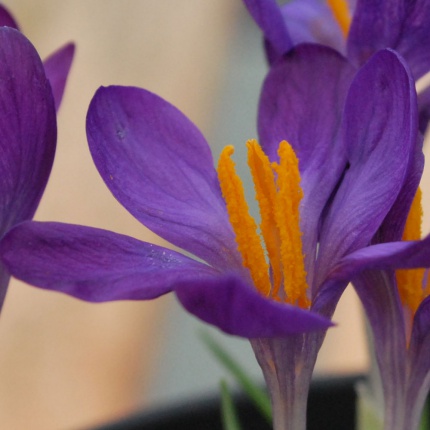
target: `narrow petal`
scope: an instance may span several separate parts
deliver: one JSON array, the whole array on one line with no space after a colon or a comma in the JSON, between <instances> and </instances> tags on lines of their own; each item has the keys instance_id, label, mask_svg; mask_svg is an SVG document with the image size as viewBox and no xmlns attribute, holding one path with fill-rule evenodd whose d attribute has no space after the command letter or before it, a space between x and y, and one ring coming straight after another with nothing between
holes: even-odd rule
<instances>
[{"instance_id":1,"label":"narrow petal","mask_svg":"<svg viewBox=\"0 0 430 430\"><path fill-rule=\"evenodd\" d=\"M69 43L52 54L44 61L44 66L46 75L51 85L55 102L56 111L59 109L63 95L67 79L73 60L75 50L75 46L73 43Z\"/></svg>"},{"instance_id":2,"label":"narrow petal","mask_svg":"<svg viewBox=\"0 0 430 430\"><path fill-rule=\"evenodd\" d=\"M340 178L346 165L346 152L339 132L343 108L348 90L355 72L354 68L340 54L329 48L313 45L301 45L293 50L280 62L271 69L264 83L259 108L259 133L262 146L272 161L276 160L278 145L283 140L287 140L293 147L299 160L299 165L301 176L301 184L304 194L300 212L304 251L308 273L313 274L312 265L314 260L319 218L322 211ZM308 283L312 285L312 280L308 278Z\"/></svg>"},{"instance_id":3,"label":"narrow petal","mask_svg":"<svg viewBox=\"0 0 430 430\"><path fill-rule=\"evenodd\" d=\"M0 251L3 262L14 277L41 288L62 292L90 302L100 302L118 300L145 300L155 298L172 290L176 283L217 275L212 268L171 250L108 231L87 227L57 223L24 222L13 229L4 237L0 244Z\"/></svg>"},{"instance_id":4,"label":"narrow petal","mask_svg":"<svg viewBox=\"0 0 430 430\"><path fill-rule=\"evenodd\" d=\"M256 23L262 31L266 42L269 46L268 50L269 54L269 61L273 63L292 48L293 46L289 33L280 8L278 5L276 0L244 0L245 5Z\"/></svg>"},{"instance_id":5,"label":"narrow petal","mask_svg":"<svg viewBox=\"0 0 430 430\"><path fill-rule=\"evenodd\" d=\"M358 65L362 64L374 53L381 49L388 48L394 49L405 58L412 71L414 78L418 79L430 70L430 31L430 3L426 0L416 0L412 1L404 0L382 0L378 1L370 0L359 0L357 4L348 40L348 50L350 58Z\"/></svg>"},{"instance_id":6,"label":"narrow petal","mask_svg":"<svg viewBox=\"0 0 430 430\"><path fill-rule=\"evenodd\" d=\"M424 167L423 140L421 133L417 138L414 152L410 158L405 177L405 181L399 193L397 198L383 222L381 226L373 239L373 243L379 243L397 241L402 239L404 229L411 205L422 177Z\"/></svg>"},{"instance_id":7,"label":"narrow petal","mask_svg":"<svg viewBox=\"0 0 430 430\"><path fill-rule=\"evenodd\" d=\"M103 179L113 194L125 208L150 229L173 244L190 252L215 266L222 267L241 265L226 211L209 147L198 129L177 109L159 97L145 90L129 87L99 88L91 103L87 119L87 133L91 152L95 163Z\"/></svg>"},{"instance_id":8,"label":"narrow petal","mask_svg":"<svg viewBox=\"0 0 430 430\"><path fill-rule=\"evenodd\" d=\"M352 278L364 270L389 270L402 269L425 268L430 267L430 235L419 241L404 241L379 244L360 249L352 253L341 259L331 272L328 278L348 280Z\"/></svg>"},{"instance_id":9,"label":"narrow petal","mask_svg":"<svg viewBox=\"0 0 430 430\"><path fill-rule=\"evenodd\" d=\"M49 177L54 157L56 142L56 118L52 92L41 61L35 49L25 37L16 30L6 27L0 27L0 34L0 96L0 150L1 154L0 165L1 176L0 185L0 237L13 225L23 220L29 219L33 216Z\"/></svg>"},{"instance_id":10,"label":"narrow petal","mask_svg":"<svg viewBox=\"0 0 430 430\"><path fill-rule=\"evenodd\" d=\"M406 347L405 328L402 309L395 280L394 271L368 271L360 274L357 278L353 279L353 285L362 303L372 330L372 335L376 358L380 373L384 395L385 419L384 423L386 429L399 428L397 424L403 421L405 413L404 395L406 387Z\"/></svg>"},{"instance_id":11,"label":"narrow petal","mask_svg":"<svg viewBox=\"0 0 430 430\"><path fill-rule=\"evenodd\" d=\"M317 0L295 0L285 4L281 9L283 17L291 37L293 45L297 45L301 43L318 43L333 48L339 52L344 53L346 49L346 42L338 23L335 19L331 10L325 1Z\"/></svg>"},{"instance_id":12,"label":"narrow petal","mask_svg":"<svg viewBox=\"0 0 430 430\"><path fill-rule=\"evenodd\" d=\"M372 238L395 202L405 182L411 159L414 155L417 141L417 110L414 83L399 56L392 51L384 50L375 55L358 73L351 86L346 103L343 122L344 140L348 153L349 167L344 176L322 226L317 270L321 284L330 268L345 255L369 244Z\"/></svg>"},{"instance_id":13,"label":"narrow petal","mask_svg":"<svg viewBox=\"0 0 430 430\"><path fill-rule=\"evenodd\" d=\"M304 310L298 307L273 301L262 296L240 278L233 275L224 275L217 278L197 279L182 283L176 287L176 293L180 302L188 311L204 321L216 326L227 333L247 338L268 337L280 337L317 330L325 330L332 325L331 321L315 313Z\"/></svg>"},{"instance_id":14,"label":"narrow petal","mask_svg":"<svg viewBox=\"0 0 430 430\"><path fill-rule=\"evenodd\" d=\"M0 27L5 26L13 28L17 30L20 30L18 25L16 21L12 15L5 6L0 4Z\"/></svg>"}]
</instances>

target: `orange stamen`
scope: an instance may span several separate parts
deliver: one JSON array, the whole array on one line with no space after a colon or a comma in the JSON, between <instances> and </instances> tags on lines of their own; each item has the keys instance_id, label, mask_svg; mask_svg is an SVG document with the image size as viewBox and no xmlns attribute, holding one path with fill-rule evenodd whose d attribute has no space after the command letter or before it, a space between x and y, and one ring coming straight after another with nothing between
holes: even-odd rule
<instances>
[{"instance_id":1,"label":"orange stamen","mask_svg":"<svg viewBox=\"0 0 430 430\"><path fill-rule=\"evenodd\" d=\"M236 236L236 241L243 260L243 264L250 272L253 281L256 287L263 295L268 296L270 293L270 281L268 271L268 265L266 261L255 221L249 214L248 206L246 202L242 181L235 171L235 165L231 157L235 149L231 146L226 146L221 154L218 166L218 176L223 196L226 203L230 221Z\"/></svg>"},{"instance_id":2,"label":"orange stamen","mask_svg":"<svg viewBox=\"0 0 430 430\"><path fill-rule=\"evenodd\" d=\"M349 30L351 22L351 18L349 10L347 0L327 0L327 3L331 10L341 29L344 36L347 37Z\"/></svg>"},{"instance_id":3,"label":"orange stamen","mask_svg":"<svg viewBox=\"0 0 430 430\"><path fill-rule=\"evenodd\" d=\"M299 223L299 206L303 193L300 187L300 177L297 158L289 143L282 141L279 150L280 164L272 164L254 139L247 143L248 151L248 160L255 188L256 198L260 208L261 222L260 229L266 246L269 264L265 261L263 246L256 230L256 224L249 214L243 191L243 185L234 170L234 164L230 157L233 153L233 147L226 147L222 153L218 167L218 175L222 191L243 263L250 272L257 289L265 295L269 295L276 300L281 300L304 307L311 306L306 294L307 286Z\"/></svg>"},{"instance_id":4,"label":"orange stamen","mask_svg":"<svg viewBox=\"0 0 430 430\"><path fill-rule=\"evenodd\" d=\"M429 293L429 287L427 286L424 278L426 269L404 269L396 271L396 276L400 297L403 305L408 307L412 312L413 315L422 301ZM421 239L421 225L423 212L421 203L422 195L421 190L418 188L411 206L404 230L402 240L408 241Z\"/></svg>"}]
</instances>

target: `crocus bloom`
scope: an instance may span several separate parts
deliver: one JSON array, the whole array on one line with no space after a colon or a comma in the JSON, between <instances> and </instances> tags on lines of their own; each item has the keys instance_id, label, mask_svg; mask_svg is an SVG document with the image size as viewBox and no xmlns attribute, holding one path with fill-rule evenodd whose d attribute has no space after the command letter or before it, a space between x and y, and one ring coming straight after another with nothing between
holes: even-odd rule
<instances>
[{"instance_id":1,"label":"crocus bloom","mask_svg":"<svg viewBox=\"0 0 430 430\"><path fill-rule=\"evenodd\" d=\"M15 29L16 23L7 10L0 6L0 83L0 94L1 106L0 111L1 131L0 135L2 180L0 182L0 239L14 225L33 217L47 182L52 167L56 144L56 116L55 107L59 108L73 54L73 45L68 45L50 57L43 65L36 51L29 41ZM9 273L1 265L0 270L0 309L3 303L9 280Z\"/></svg>"},{"instance_id":2,"label":"crocus bloom","mask_svg":"<svg viewBox=\"0 0 430 430\"><path fill-rule=\"evenodd\" d=\"M223 151L216 174L208 145L194 125L170 104L148 91L127 87L100 88L91 102L87 119L87 134L93 159L104 181L121 204L147 227L176 246L198 258L190 258L181 253L114 233L87 227L54 223L23 223L12 230L1 243L2 258L13 275L34 285L95 302L125 299L151 299L173 290L189 312L229 333L249 338L262 368L272 397L275 428L304 429L308 388L317 354L339 297L349 280L335 269L350 254L369 244L403 187L406 174L416 143L416 102L413 82L401 59L392 51L383 51L374 56L354 78L354 67L331 48L302 46L271 70L263 89L260 117L264 130L263 149L254 141L248 142L248 155L262 217L261 231L267 251L266 259L254 222L247 212L241 184L234 170L231 146ZM282 135L288 136L291 145L284 141Z\"/></svg>"},{"instance_id":3,"label":"crocus bloom","mask_svg":"<svg viewBox=\"0 0 430 430\"><path fill-rule=\"evenodd\" d=\"M2 174L0 198L0 238L12 227L19 222L32 218L42 195L50 172L55 151L56 135L56 123L55 110L52 92L39 56L28 40L14 29L4 27L0 29L0 74L1 124L1 166ZM9 276L3 267L1 271L0 303L4 302Z\"/></svg>"},{"instance_id":4,"label":"crocus bloom","mask_svg":"<svg viewBox=\"0 0 430 430\"><path fill-rule=\"evenodd\" d=\"M403 233L403 241L395 243L384 243L376 245L358 253L359 264L366 264L366 270L353 277L353 282L365 308L373 333L375 354L381 376L385 413L384 428L398 430L417 429L430 386L430 361L429 357L430 345L430 322L429 318L430 292L428 276L428 270L422 267L430 267L430 235L420 241L421 203L421 193L418 188L412 204L405 204L406 209L410 208L407 220L404 211L393 214L390 218L396 218ZM343 262L350 270L357 265L355 256L350 256L348 261ZM408 200L407 192L413 196L416 180L412 180L409 189L403 196L403 201ZM383 235L389 231L384 224L391 221L389 216L376 236ZM394 272L393 267L404 268ZM395 254L387 256L396 248Z\"/></svg>"},{"instance_id":5,"label":"crocus bloom","mask_svg":"<svg viewBox=\"0 0 430 430\"><path fill-rule=\"evenodd\" d=\"M244 0L246 6L264 34L269 62L274 63L292 48L301 43L317 43L332 47L347 57L357 67L363 65L371 55L381 49L388 48L394 49L406 59L416 82L430 71L430 3L425 1L383 0L379 1L369 0L293 0L280 7L275 0ZM420 130L425 131L430 115L430 89L419 92Z\"/></svg>"},{"instance_id":6,"label":"crocus bloom","mask_svg":"<svg viewBox=\"0 0 430 430\"><path fill-rule=\"evenodd\" d=\"M420 192L418 191L411 207L410 214L404 227L404 241L376 244L347 256L335 270L341 277L350 277L363 303L373 334L375 354L380 371L385 412L384 429L405 430L418 430L422 410L430 387L430 362L429 357L430 345L429 292L428 269L422 269L430 266L430 235L422 240L416 240L419 235L420 209ZM394 272L392 267L403 268Z\"/></svg>"}]
</instances>

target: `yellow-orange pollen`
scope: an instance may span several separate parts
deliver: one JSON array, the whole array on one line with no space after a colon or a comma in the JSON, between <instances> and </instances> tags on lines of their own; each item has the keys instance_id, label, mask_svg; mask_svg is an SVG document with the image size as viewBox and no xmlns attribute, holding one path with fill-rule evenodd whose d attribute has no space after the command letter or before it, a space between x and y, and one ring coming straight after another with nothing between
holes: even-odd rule
<instances>
[{"instance_id":1,"label":"yellow-orange pollen","mask_svg":"<svg viewBox=\"0 0 430 430\"><path fill-rule=\"evenodd\" d=\"M327 3L331 10L342 31L343 35L346 37L348 34L351 22L351 18L349 10L347 0L327 0Z\"/></svg>"},{"instance_id":2,"label":"yellow-orange pollen","mask_svg":"<svg viewBox=\"0 0 430 430\"><path fill-rule=\"evenodd\" d=\"M396 276L399 292L403 305L408 307L414 315L419 305L430 293L430 288L428 280L426 278L426 269L407 269L396 271ZM421 239L421 223L423 214L421 200L421 190L418 188L409 212L405 227L403 234L402 240L408 241Z\"/></svg>"},{"instance_id":3,"label":"yellow-orange pollen","mask_svg":"<svg viewBox=\"0 0 430 430\"><path fill-rule=\"evenodd\" d=\"M280 163L271 163L255 139L247 143L248 153L248 162L255 187L256 199L259 205L261 219L260 230L260 237L256 223L249 213L242 182L235 170L235 165L231 157L234 151L233 146L227 146L221 154L218 167L218 176L222 192L244 266L248 269L256 288L264 295L305 308L311 306L307 294L306 275L299 222L299 205L303 195L300 185L300 177L297 158L291 146L285 141L281 142L278 151ZM263 238L266 252L262 244Z\"/></svg>"}]
</instances>

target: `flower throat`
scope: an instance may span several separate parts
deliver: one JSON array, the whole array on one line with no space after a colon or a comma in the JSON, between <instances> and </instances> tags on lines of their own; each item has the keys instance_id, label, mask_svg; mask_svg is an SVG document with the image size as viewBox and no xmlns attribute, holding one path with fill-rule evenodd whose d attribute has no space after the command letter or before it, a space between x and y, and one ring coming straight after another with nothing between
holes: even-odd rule
<instances>
[{"instance_id":1,"label":"flower throat","mask_svg":"<svg viewBox=\"0 0 430 430\"><path fill-rule=\"evenodd\" d=\"M218 174L220 185L243 264L249 271L256 288L264 295L274 299L307 308L311 305L306 294L307 288L306 275L299 222L299 205L304 193L300 186L300 177L297 158L291 146L285 141L281 142L278 149L279 163L271 163L255 139L247 143L248 153L248 162L253 180L261 217L260 231L267 251L267 260L255 220L250 216L242 182L235 170L235 164L231 158L235 149L231 146L225 147L221 154L218 166Z\"/></svg>"}]
</instances>

